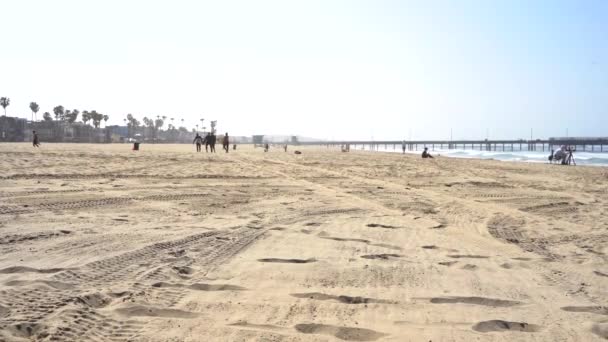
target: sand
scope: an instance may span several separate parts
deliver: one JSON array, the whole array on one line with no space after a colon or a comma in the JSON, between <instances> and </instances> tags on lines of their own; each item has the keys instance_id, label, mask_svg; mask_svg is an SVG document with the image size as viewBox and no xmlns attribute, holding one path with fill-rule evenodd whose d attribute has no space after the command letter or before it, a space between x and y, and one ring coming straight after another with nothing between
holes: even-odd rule
<instances>
[{"instance_id":1,"label":"sand","mask_svg":"<svg viewBox=\"0 0 608 342\"><path fill-rule=\"evenodd\" d=\"M128 145L43 144L39 150L28 144L0 144L0 340L115 341L588 341L608 339L608 169L441 158L426 160L410 155L303 148L300 156L275 147L268 153L244 145L229 153L197 154L192 145L142 145L141 152L130 151Z\"/></svg>"}]
</instances>

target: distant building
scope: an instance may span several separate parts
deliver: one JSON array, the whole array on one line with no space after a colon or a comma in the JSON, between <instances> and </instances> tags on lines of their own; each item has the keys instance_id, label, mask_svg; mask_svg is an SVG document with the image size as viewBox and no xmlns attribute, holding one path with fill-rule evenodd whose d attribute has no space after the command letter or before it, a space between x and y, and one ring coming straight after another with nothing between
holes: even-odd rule
<instances>
[{"instance_id":1,"label":"distant building","mask_svg":"<svg viewBox=\"0 0 608 342\"><path fill-rule=\"evenodd\" d=\"M258 145L262 146L264 143L264 135L253 135L252 137L252 141L254 145L254 147L257 147Z\"/></svg>"},{"instance_id":2,"label":"distant building","mask_svg":"<svg viewBox=\"0 0 608 342\"><path fill-rule=\"evenodd\" d=\"M0 116L0 141L5 142L21 142L25 141L25 131L27 124L27 120L25 119L14 117Z\"/></svg>"}]
</instances>

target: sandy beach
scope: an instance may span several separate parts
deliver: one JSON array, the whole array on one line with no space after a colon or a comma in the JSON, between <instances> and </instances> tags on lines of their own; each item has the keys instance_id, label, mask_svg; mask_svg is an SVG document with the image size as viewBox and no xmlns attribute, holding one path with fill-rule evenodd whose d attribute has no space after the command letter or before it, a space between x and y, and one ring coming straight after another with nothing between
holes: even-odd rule
<instances>
[{"instance_id":1,"label":"sandy beach","mask_svg":"<svg viewBox=\"0 0 608 342\"><path fill-rule=\"evenodd\" d=\"M192 145L142 145L142 151L132 152L129 145L43 144L39 150L28 144L0 144L0 341L509 341L597 341L608 339L608 169L449 158L422 160L419 156L355 151L347 153L321 147L303 147L301 156L274 147L269 153L245 145L230 153L198 154Z\"/></svg>"}]
</instances>

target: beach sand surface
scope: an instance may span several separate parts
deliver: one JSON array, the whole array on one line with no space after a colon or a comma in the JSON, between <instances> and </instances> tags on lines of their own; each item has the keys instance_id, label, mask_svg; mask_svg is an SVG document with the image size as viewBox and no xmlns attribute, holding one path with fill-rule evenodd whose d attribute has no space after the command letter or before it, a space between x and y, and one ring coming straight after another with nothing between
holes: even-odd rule
<instances>
[{"instance_id":1,"label":"beach sand surface","mask_svg":"<svg viewBox=\"0 0 608 342\"><path fill-rule=\"evenodd\" d=\"M140 151L130 151L130 145L44 144L37 150L29 144L0 144L0 341L512 341L602 341L608 337L608 169L447 158L424 160L414 155L353 151L346 153L323 147L299 147L301 156L274 147L267 153L249 146L215 154L197 153L192 145L142 145Z\"/></svg>"}]
</instances>

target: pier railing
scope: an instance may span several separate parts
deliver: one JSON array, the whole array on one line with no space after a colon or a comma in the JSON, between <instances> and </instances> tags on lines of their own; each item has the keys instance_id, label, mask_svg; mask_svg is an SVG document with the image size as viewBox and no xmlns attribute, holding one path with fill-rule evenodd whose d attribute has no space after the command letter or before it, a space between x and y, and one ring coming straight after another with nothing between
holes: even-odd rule
<instances>
[{"instance_id":1,"label":"pier railing","mask_svg":"<svg viewBox=\"0 0 608 342\"><path fill-rule=\"evenodd\" d=\"M347 145L354 149L379 150L382 146L386 150L392 147L393 150L402 150L413 151L420 150L426 147L430 150L441 149L457 149L470 150L493 151L548 151L559 148L563 145L569 146L577 150L596 152L604 152L604 145L608 146L608 138L603 138L599 139L547 139L525 140L436 140L394 141L390 140L382 141L343 140L337 141L300 142L299 145L312 145L332 147L339 147Z\"/></svg>"}]
</instances>

